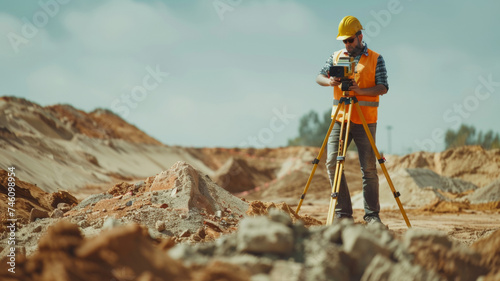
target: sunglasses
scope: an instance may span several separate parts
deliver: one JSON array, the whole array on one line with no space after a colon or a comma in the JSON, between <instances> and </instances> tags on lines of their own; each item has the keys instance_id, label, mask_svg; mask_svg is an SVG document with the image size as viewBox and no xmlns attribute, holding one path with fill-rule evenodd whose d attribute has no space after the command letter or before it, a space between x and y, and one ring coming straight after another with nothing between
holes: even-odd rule
<instances>
[{"instance_id":1,"label":"sunglasses","mask_svg":"<svg viewBox=\"0 0 500 281\"><path fill-rule=\"evenodd\" d=\"M349 43L349 44L353 43L356 37L352 37L354 38L350 38L343 40L344 45L345 44Z\"/></svg>"}]
</instances>

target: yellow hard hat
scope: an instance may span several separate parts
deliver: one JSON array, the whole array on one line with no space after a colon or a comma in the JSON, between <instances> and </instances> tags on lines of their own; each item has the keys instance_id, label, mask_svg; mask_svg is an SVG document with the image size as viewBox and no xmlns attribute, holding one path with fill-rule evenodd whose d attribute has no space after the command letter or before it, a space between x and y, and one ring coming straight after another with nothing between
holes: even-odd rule
<instances>
[{"instance_id":1,"label":"yellow hard hat","mask_svg":"<svg viewBox=\"0 0 500 281\"><path fill-rule=\"evenodd\" d=\"M361 24L357 18L352 16L345 16L341 21L338 28L338 33L337 40L343 40L353 36L359 31L363 29L362 25Z\"/></svg>"}]
</instances>

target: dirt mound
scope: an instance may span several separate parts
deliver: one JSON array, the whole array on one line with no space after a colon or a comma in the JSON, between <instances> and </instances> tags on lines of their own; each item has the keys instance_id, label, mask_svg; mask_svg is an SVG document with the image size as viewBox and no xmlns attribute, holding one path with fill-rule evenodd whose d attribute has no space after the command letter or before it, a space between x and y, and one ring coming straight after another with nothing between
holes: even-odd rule
<instances>
[{"instance_id":1,"label":"dirt mound","mask_svg":"<svg viewBox=\"0 0 500 281\"><path fill-rule=\"evenodd\" d=\"M170 258L152 244L146 230L136 225L132 225L114 229L104 232L96 238L88 239L83 238L77 226L65 221L63 221L50 228L46 235L39 241L39 251L28 259L19 258L16 267L16 274L9 274L6 270L2 270L3 280L121 280L189 280L190 272L181 263ZM4 268L7 262L2 262Z\"/></svg>"},{"instance_id":2,"label":"dirt mound","mask_svg":"<svg viewBox=\"0 0 500 281\"><path fill-rule=\"evenodd\" d=\"M161 145L161 143L143 132L136 127L128 123L115 114L108 110L98 109L90 113L79 110L69 105L58 105L42 107L37 104L21 98L11 97L0 97L1 106L5 113L0 122L5 132L11 132L10 136L14 137L18 135L33 135L66 140L71 140L75 134L81 134L91 138L104 139L121 139L133 143L154 144Z\"/></svg>"},{"instance_id":3,"label":"dirt mound","mask_svg":"<svg viewBox=\"0 0 500 281\"><path fill-rule=\"evenodd\" d=\"M432 188L436 190L453 193L462 193L467 191L471 191L477 189L475 185L465 181L458 179L445 177L441 176L430 170L426 169L405 169L410 176L420 188Z\"/></svg>"},{"instance_id":4,"label":"dirt mound","mask_svg":"<svg viewBox=\"0 0 500 281\"><path fill-rule=\"evenodd\" d=\"M424 211L435 213L458 213L464 210L472 208L468 202L452 202L448 201L436 200L436 201L430 204L420 208L419 210Z\"/></svg>"},{"instance_id":5,"label":"dirt mound","mask_svg":"<svg viewBox=\"0 0 500 281\"><path fill-rule=\"evenodd\" d=\"M109 111L99 110L89 113L77 109L69 105L59 105L43 107L23 99L3 96L0 100L0 142L0 165L4 167L14 166L19 169L18 177L36 185L46 192L53 192L59 189L68 190L79 197L78 190L86 186L97 186L104 183L114 183L128 179L142 178L166 169L179 160L184 160L211 175L212 171L200 161L181 148L165 146Z\"/></svg>"},{"instance_id":6,"label":"dirt mound","mask_svg":"<svg viewBox=\"0 0 500 281\"><path fill-rule=\"evenodd\" d=\"M477 210L481 211L488 210L500 210L500 180L498 180L485 187L479 188L472 192L466 192L455 194L451 194L444 192L440 192L443 196L428 205L421 207L420 210L429 212L446 213L458 213L464 210Z\"/></svg>"},{"instance_id":7,"label":"dirt mound","mask_svg":"<svg viewBox=\"0 0 500 281\"><path fill-rule=\"evenodd\" d=\"M485 150L480 146L467 146L454 149L450 149L440 153L437 162L438 173L447 177L458 178L474 183L480 187L483 187L499 177L500 171L500 149L492 150Z\"/></svg>"},{"instance_id":8,"label":"dirt mound","mask_svg":"<svg viewBox=\"0 0 500 281\"><path fill-rule=\"evenodd\" d=\"M471 204L466 200L456 201L452 201L436 200L436 201L428 205L422 207L417 210L422 212L437 213L460 213L465 210L471 210L484 211L488 210L493 211L500 212L500 201L484 203L476 204Z\"/></svg>"},{"instance_id":9,"label":"dirt mound","mask_svg":"<svg viewBox=\"0 0 500 281\"><path fill-rule=\"evenodd\" d=\"M199 159L207 166L214 170L217 170L223 166L231 157L236 157L244 159L248 162L252 161L256 165L263 164L274 167L273 163L277 162L279 163L290 158L300 158L308 162L312 161L319 151L319 148L311 147L281 147L279 148L264 148L260 149L252 148L186 148L186 151L190 153L193 156Z\"/></svg>"},{"instance_id":10,"label":"dirt mound","mask_svg":"<svg viewBox=\"0 0 500 281\"><path fill-rule=\"evenodd\" d=\"M400 157L392 157L392 160L386 163L387 168L393 168L397 169L404 168L427 168L435 171L435 162L434 158L436 154L431 152L420 151L413 153Z\"/></svg>"},{"instance_id":11,"label":"dirt mound","mask_svg":"<svg viewBox=\"0 0 500 281\"><path fill-rule=\"evenodd\" d=\"M246 213L246 214L250 216L269 215L270 210L274 209L282 211L290 216L290 217L294 223L298 220L301 220L305 226L322 225L322 222L311 217L306 215L302 216L298 215L289 205L283 202L278 204L270 202L250 201L249 208Z\"/></svg>"},{"instance_id":12,"label":"dirt mound","mask_svg":"<svg viewBox=\"0 0 500 281\"><path fill-rule=\"evenodd\" d=\"M217 211L228 209L232 209L234 213L240 215L246 210L247 204L235 197L231 195L213 182L209 177L196 170L191 166L184 162L178 162L167 171L165 171L156 176L151 186L150 190L172 190L172 196L181 197L179 201L183 201L187 203L186 208L191 209L196 208L200 210L205 210L212 215Z\"/></svg>"},{"instance_id":13,"label":"dirt mound","mask_svg":"<svg viewBox=\"0 0 500 281\"><path fill-rule=\"evenodd\" d=\"M285 211L296 220L300 219L307 225L317 225L321 223L307 216L302 217L298 216L285 204L264 203L260 202L250 204L254 207L249 212L249 203L232 195L222 188L218 186L207 176L184 162L178 162L169 169L155 176L133 184L124 182L113 186L107 193L95 194L83 200L76 206L70 210L66 210L57 218L47 218L49 215L39 216L40 220L27 225L18 235L19 244L23 245L25 253L30 254L36 250L36 241L49 227L63 217L78 225L85 236L94 236L104 229L116 227L123 224L138 223L148 228L151 235L158 238L170 238L177 242L188 241L194 242L214 240L222 234L230 233L236 230L240 220L246 215L266 214L270 208L277 208ZM47 205L57 202L49 198L61 198L58 192L56 197L48 195ZM7 246L6 237L2 237L1 246Z\"/></svg>"},{"instance_id":14,"label":"dirt mound","mask_svg":"<svg viewBox=\"0 0 500 281\"><path fill-rule=\"evenodd\" d=\"M486 186L481 188L470 194L466 197L470 202L475 204L492 202L496 202L500 201L500 179L499 179Z\"/></svg>"},{"instance_id":15,"label":"dirt mound","mask_svg":"<svg viewBox=\"0 0 500 281\"><path fill-rule=\"evenodd\" d=\"M499 177L500 171L500 149L485 150L480 146L465 146L451 149L439 153L421 152L414 153L398 158L396 157L391 161L386 164L389 169L412 168L426 168L432 170L440 175L452 178L458 178L472 183L479 187L486 186Z\"/></svg>"},{"instance_id":16,"label":"dirt mound","mask_svg":"<svg viewBox=\"0 0 500 281\"><path fill-rule=\"evenodd\" d=\"M390 175L392 181L395 188L401 195L399 198L404 207L413 208L419 208L430 204L440 200L446 200L445 192L460 193L478 188L472 184L459 179L454 179L441 176L430 170L421 168L411 169L407 169L394 170ZM380 204L382 208L398 208L390 187L385 177L382 177L379 188ZM353 208L363 209L363 198L362 193L352 196Z\"/></svg>"},{"instance_id":17,"label":"dirt mound","mask_svg":"<svg viewBox=\"0 0 500 281\"><path fill-rule=\"evenodd\" d=\"M40 215L36 222L26 225L18 234L18 243L24 247L24 251L29 255L36 250L36 241L47 229L51 225L55 223L63 217L78 225L85 236L94 236L104 229L116 227L123 224L138 223L148 228L151 235L158 238L172 238L175 242L188 241L196 242L214 240L222 234L234 231L248 208L248 203L236 197L217 185L207 176L184 162L178 162L168 170L135 184L125 183L118 184L109 189L109 193L94 194L83 200L76 206L70 210L66 210L57 217L51 217ZM7 242L6 237L2 236L1 247L6 248ZM48 196L46 205L50 206L52 197Z\"/></svg>"},{"instance_id":18,"label":"dirt mound","mask_svg":"<svg viewBox=\"0 0 500 281\"><path fill-rule=\"evenodd\" d=\"M176 236L180 241L190 239L200 239L196 235L206 231L209 227L211 235L201 235L209 239L213 239L224 232L231 231L245 213L248 207L247 203L229 193L217 185L207 176L184 162L177 162L168 170L162 172L154 177L133 184L127 183L121 183L114 186L106 194L94 195L83 201L66 215L85 227L101 228L107 218L119 219L119 224L131 222L139 222L153 230L158 237ZM83 218L85 222L81 222Z\"/></svg>"},{"instance_id":19,"label":"dirt mound","mask_svg":"<svg viewBox=\"0 0 500 281\"><path fill-rule=\"evenodd\" d=\"M144 133L136 127L128 123L118 116L109 110L99 109L89 113L79 110L69 105L53 105L44 108L59 120L61 120L71 128L74 133L82 134L91 138L104 139L121 139L133 143L153 144L160 145L162 144L160 142Z\"/></svg>"},{"instance_id":20,"label":"dirt mound","mask_svg":"<svg viewBox=\"0 0 500 281\"><path fill-rule=\"evenodd\" d=\"M78 203L75 197L65 191L60 191L53 193L48 193L42 190L38 187L29 183L20 180L16 177L9 177L12 173L4 170L0 170L0 208L6 211L1 213L0 218L0 232L4 232L7 219L17 219L18 224L24 225L30 222L30 215L33 209L39 210L46 213L52 212L60 204L67 204L70 206ZM9 201L9 183L15 183L14 190L11 194L15 201ZM9 216L8 208L13 209L13 217ZM7 204L10 202L12 203L11 205Z\"/></svg>"},{"instance_id":21,"label":"dirt mound","mask_svg":"<svg viewBox=\"0 0 500 281\"><path fill-rule=\"evenodd\" d=\"M227 160L227 162L215 172L214 181L220 186L232 193L237 193L249 190L261 185L262 184L271 181L275 176L273 169L259 170L256 167L249 165L247 161L239 157L232 157Z\"/></svg>"},{"instance_id":22,"label":"dirt mound","mask_svg":"<svg viewBox=\"0 0 500 281\"><path fill-rule=\"evenodd\" d=\"M277 200L287 198L297 198L298 201L302 193L307 182L310 172L300 170L296 170L277 180L270 182L267 186L263 186L261 190L250 194L247 198L254 199L271 200L269 199ZM331 188L328 176L324 170L316 171L307 193L306 200L309 199L324 198L329 196Z\"/></svg>"},{"instance_id":23,"label":"dirt mound","mask_svg":"<svg viewBox=\"0 0 500 281\"><path fill-rule=\"evenodd\" d=\"M303 191L313 168L311 160L318 156L314 153L318 153L319 149L311 148L307 149L303 148L297 156L288 156L280 161L279 169L275 169L275 178L258 186L251 190L238 194L238 196L254 200L266 200L281 201L285 198L299 198ZM326 155L323 155L322 159L318 165L307 193L308 198L318 199L328 197L331 190L330 183L326 169L325 162ZM344 172L347 179L350 191L354 193L362 190L362 179L358 160L358 156L356 152L349 151L347 154L348 161L344 168ZM276 149L283 153L284 149Z\"/></svg>"}]
</instances>

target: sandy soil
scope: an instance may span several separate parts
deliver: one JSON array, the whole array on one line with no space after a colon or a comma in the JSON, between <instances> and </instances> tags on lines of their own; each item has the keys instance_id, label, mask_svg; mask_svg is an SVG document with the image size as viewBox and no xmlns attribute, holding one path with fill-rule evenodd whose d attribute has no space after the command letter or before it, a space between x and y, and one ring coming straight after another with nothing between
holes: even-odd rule
<instances>
[{"instance_id":1,"label":"sandy soil","mask_svg":"<svg viewBox=\"0 0 500 281\"><path fill-rule=\"evenodd\" d=\"M311 160L317 157L319 148L305 147L292 147L257 149L191 148L165 146L112 113L104 110L87 113L71 107L62 105L43 107L22 99L2 97L0 101L0 165L4 167L16 166L16 187L19 212L19 240L31 243L31 250L25 247L25 254L36 250L38 241L54 223L70 220L72 224L60 224L59 232L53 231L54 237L68 235L81 242L85 237L90 246L92 237L105 228L114 228L115 224L133 222L147 228L132 227L126 231L113 233L113 237L127 236L124 241L153 236L178 243L196 243L215 240L220 244L226 243L228 239L218 239L221 234L233 233L239 229L239 220L245 216L266 215L272 207L285 211L293 221L303 220L307 226L325 222L328 214L330 186L323 154L298 217L294 212L312 169ZM386 155L389 173L397 191L402 192L401 200L413 229L422 230L437 230L461 244L474 247L476 241L491 236L500 246L500 234L493 233L500 229L500 149L485 150L479 146L467 146L436 153L418 152L403 156ZM383 174L379 171L380 185L381 219L393 235L403 239L410 233L389 189ZM362 216L361 176L356 152L349 151L345 171L353 203L355 222L358 228L363 223ZM4 170L0 176L0 197L6 199L8 181ZM431 249L422 241L423 248L431 251L421 254L423 260L434 251L448 252L439 245ZM461 268L444 269L441 273L453 279ZM0 229L1 250L7 251L6 245L7 233ZM47 238L45 251L50 255L53 238ZM452 254L470 265L467 254ZM490 280L500 280L500 272L492 271ZM492 258L492 262L481 261L490 266L500 264L500 260ZM91 259L84 259L85 266L94 266ZM106 249L107 240L94 247ZM111 258L108 265L115 270L117 266ZM152 271L161 275L162 265ZM134 267L133 261L127 260L122 263ZM111 250L118 253L122 250L114 245ZM4 224L6 216L0 214L0 219ZM495 248L488 256L496 257ZM443 262L455 263L443 257ZM70 272L73 268L68 262L67 268ZM448 276L446 270L452 271Z\"/></svg>"},{"instance_id":2,"label":"sandy soil","mask_svg":"<svg viewBox=\"0 0 500 281\"><path fill-rule=\"evenodd\" d=\"M412 227L420 229L429 229L441 231L445 233L450 237L466 245L470 245L474 242L486 235L490 234L494 231L500 229L500 210L489 210L483 211L467 210L457 213L441 213L423 212L419 210L411 209L406 209L405 211ZM380 214L382 221L390 230L399 235L403 235L408 229L404 219L400 211L398 210L383 209ZM307 214L325 223L328 213L329 205L322 201L306 202L301 208L299 214L303 215ZM363 219L364 211L360 209L354 209L354 214L355 222L362 223ZM290 206L296 209L296 204Z\"/></svg>"}]
</instances>

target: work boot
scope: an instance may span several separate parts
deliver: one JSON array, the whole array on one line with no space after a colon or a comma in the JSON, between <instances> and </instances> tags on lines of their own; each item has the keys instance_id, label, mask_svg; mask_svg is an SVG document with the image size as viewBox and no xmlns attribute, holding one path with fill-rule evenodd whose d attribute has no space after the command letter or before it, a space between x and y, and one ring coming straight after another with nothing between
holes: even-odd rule
<instances>
[{"instance_id":1,"label":"work boot","mask_svg":"<svg viewBox=\"0 0 500 281\"><path fill-rule=\"evenodd\" d=\"M378 223L382 224L381 220L378 215L365 215L364 217L364 221L365 220L367 224L374 224Z\"/></svg>"},{"instance_id":2,"label":"work boot","mask_svg":"<svg viewBox=\"0 0 500 281\"><path fill-rule=\"evenodd\" d=\"M339 221L347 220L353 222L354 222L354 220L352 216L336 213L335 214L335 220L333 221L341 222Z\"/></svg>"}]
</instances>

